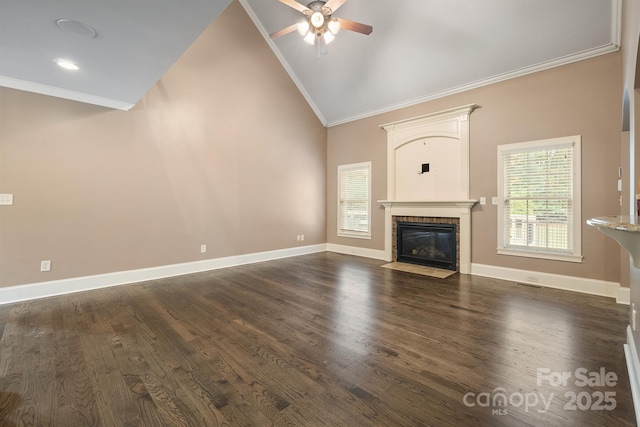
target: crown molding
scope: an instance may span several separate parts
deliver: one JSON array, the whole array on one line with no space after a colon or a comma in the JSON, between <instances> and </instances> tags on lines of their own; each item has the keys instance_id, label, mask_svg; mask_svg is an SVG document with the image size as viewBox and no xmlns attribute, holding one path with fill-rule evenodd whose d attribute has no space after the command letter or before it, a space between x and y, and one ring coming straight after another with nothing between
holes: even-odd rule
<instances>
[{"instance_id":1,"label":"crown molding","mask_svg":"<svg viewBox=\"0 0 640 427\"><path fill-rule=\"evenodd\" d=\"M327 123L327 127L335 126L367 118L434 100L500 82L569 64L606 54L619 51L619 44L611 43L609 44L552 60L526 67L506 73L500 74L463 85L457 86L443 91L437 92L403 102L391 105L339 120Z\"/></svg>"},{"instance_id":2,"label":"crown molding","mask_svg":"<svg viewBox=\"0 0 640 427\"><path fill-rule=\"evenodd\" d=\"M3 76L0 76L0 87L5 87L30 92L86 103L119 110L127 111L134 107L135 103L106 98L89 94L63 89L58 87L21 80Z\"/></svg>"},{"instance_id":3,"label":"crown molding","mask_svg":"<svg viewBox=\"0 0 640 427\"><path fill-rule=\"evenodd\" d=\"M331 127L367 118L449 96L496 83L527 75L618 51L620 49L621 29L622 0L611 0L611 24L610 43L601 46L518 69L479 80L466 84L439 91L398 103L387 105L355 115L336 120L328 121L305 88L259 20L247 0L238 0L248 14L267 43L318 118L325 127Z\"/></svg>"},{"instance_id":4,"label":"crown molding","mask_svg":"<svg viewBox=\"0 0 640 427\"><path fill-rule=\"evenodd\" d=\"M328 127L328 122L314 102L312 98L298 78L282 54L273 40L269 36L269 34L264 27L251 7L246 0L238 0L245 10L275 55L305 99L320 121L325 127Z\"/></svg>"}]
</instances>

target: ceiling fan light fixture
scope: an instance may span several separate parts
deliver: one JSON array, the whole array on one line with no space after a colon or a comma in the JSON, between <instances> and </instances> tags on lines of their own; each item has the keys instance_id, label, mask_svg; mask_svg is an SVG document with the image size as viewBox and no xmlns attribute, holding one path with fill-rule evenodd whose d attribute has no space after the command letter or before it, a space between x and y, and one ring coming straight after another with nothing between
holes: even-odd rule
<instances>
[{"instance_id":1,"label":"ceiling fan light fixture","mask_svg":"<svg viewBox=\"0 0 640 427\"><path fill-rule=\"evenodd\" d=\"M304 40L305 42L311 45L314 45L316 36L314 32L310 31L305 35Z\"/></svg>"},{"instance_id":2,"label":"ceiling fan light fixture","mask_svg":"<svg viewBox=\"0 0 640 427\"><path fill-rule=\"evenodd\" d=\"M336 35L339 31L341 27L340 23L337 19L333 18L327 24L328 29L332 35Z\"/></svg>"},{"instance_id":3,"label":"ceiling fan light fixture","mask_svg":"<svg viewBox=\"0 0 640 427\"><path fill-rule=\"evenodd\" d=\"M300 35L304 36L309 32L310 26L309 22L306 20L300 22L296 25L297 31L298 31Z\"/></svg>"},{"instance_id":4,"label":"ceiling fan light fixture","mask_svg":"<svg viewBox=\"0 0 640 427\"><path fill-rule=\"evenodd\" d=\"M311 24L312 25L316 28L321 28L325 22L325 18L321 11L316 11L312 13L310 18Z\"/></svg>"},{"instance_id":5,"label":"ceiling fan light fixture","mask_svg":"<svg viewBox=\"0 0 640 427\"><path fill-rule=\"evenodd\" d=\"M368 36L373 30L372 26L342 18L334 18L332 14L348 0L312 0L307 6L303 6L300 2L302 0L278 0L282 3L300 12L305 16L305 20L296 24L290 25L275 32L268 35L273 39L297 30L307 44L314 45L318 48L318 56L325 55L327 51L326 45L332 42L339 31L343 26L347 30L360 33Z\"/></svg>"},{"instance_id":6,"label":"ceiling fan light fixture","mask_svg":"<svg viewBox=\"0 0 640 427\"><path fill-rule=\"evenodd\" d=\"M335 38L335 36L329 31L325 31L327 32L324 32L323 37L326 45L332 42Z\"/></svg>"}]
</instances>

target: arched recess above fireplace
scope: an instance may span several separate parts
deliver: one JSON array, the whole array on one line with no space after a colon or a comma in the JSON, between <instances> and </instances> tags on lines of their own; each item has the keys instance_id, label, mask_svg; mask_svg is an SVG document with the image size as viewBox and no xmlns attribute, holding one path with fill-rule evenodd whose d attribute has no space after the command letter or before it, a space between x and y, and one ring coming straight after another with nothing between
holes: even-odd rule
<instances>
[{"instance_id":1,"label":"arched recess above fireplace","mask_svg":"<svg viewBox=\"0 0 640 427\"><path fill-rule=\"evenodd\" d=\"M465 200L469 198L469 116L477 107L476 103L439 112L383 125L381 127L387 131L387 200Z\"/></svg>"}]
</instances>

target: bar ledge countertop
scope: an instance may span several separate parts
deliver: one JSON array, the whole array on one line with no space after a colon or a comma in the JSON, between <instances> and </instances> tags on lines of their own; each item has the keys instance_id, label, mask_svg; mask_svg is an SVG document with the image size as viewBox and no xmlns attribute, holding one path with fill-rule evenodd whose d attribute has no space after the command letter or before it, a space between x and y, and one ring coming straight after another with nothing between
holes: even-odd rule
<instances>
[{"instance_id":1,"label":"bar ledge countertop","mask_svg":"<svg viewBox=\"0 0 640 427\"><path fill-rule=\"evenodd\" d=\"M587 220L587 224L595 227L601 232L615 240L629 252L632 256L633 264L636 268L640 268L640 224L638 224L638 216L622 215L624 216L609 216L597 217Z\"/></svg>"},{"instance_id":2,"label":"bar ledge countertop","mask_svg":"<svg viewBox=\"0 0 640 427\"><path fill-rule=\"evenodd\" d=\"M638 222L638 217L626 215L621 216L605 216L592 218L587 220L587 224L596 227L600 227L629 232L640 232L640 225Z\"/></svg>"}]
</instances>

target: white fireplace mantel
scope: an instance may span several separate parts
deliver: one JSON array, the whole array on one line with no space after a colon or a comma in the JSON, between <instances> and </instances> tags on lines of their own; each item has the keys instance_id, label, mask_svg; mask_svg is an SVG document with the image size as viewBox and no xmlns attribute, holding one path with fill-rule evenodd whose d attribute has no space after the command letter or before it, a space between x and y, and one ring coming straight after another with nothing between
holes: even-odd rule
<instances>
[{"instance_id":1,"label":"white fireplace mantel","mask_svg":"<svg viewBox=\"0 0 640 427\"><path fill-rule=\"evenodd\" d=\"M469 116L478 107L475 103L381 126L387 133L387 200L378 201L385 207L385 258L390 262L393 256L392 227L392 216L407 216L445 218L459 218L460 250L458 257L460 273L471 274L471 209L477 201L469 199Z\"/></svg>"},{"instance_id":2,"label":"white fireplace mantel","mask_svg":"<svg viewBox=\"0 0 640 427\"><path fill-rule=\"evenodd\" d=\"M470 209L474 204L478 202L477 200L454 200L450 201L418 200L379 200L378 203L382 204L385 208L390 207L401 207L409 209L415 208L422 209L431 209L435 210L448 209L463 209L465 208ZM441 215L420 215L423 216L443 216Z\"/></svg>"},{"instance_id":3,"label":"white fireplace mantel","mask_svg":"<svg viewBox=\"0 0 640 427\"><path fill-rule=\"evenodd\" d=\"M471 209L478 200L457 200L449 201L431 200L427 201L413 200L409 201L393 200L379 200L378 202L384 206L385 210L385 259L392 262L392 220L393 216L413 216L430 217L459 218L460 222L460 248L459 259L460 273L465 274L471 274Z\"/></svg>"}]
</instances>

